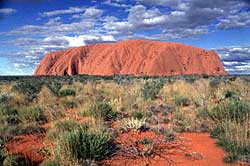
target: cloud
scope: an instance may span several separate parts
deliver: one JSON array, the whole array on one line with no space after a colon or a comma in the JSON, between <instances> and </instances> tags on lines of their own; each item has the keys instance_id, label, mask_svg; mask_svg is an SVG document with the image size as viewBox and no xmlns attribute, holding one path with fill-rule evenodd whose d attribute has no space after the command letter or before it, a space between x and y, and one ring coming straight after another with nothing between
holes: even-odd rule
<instances>
[{"instance_id":1,"label":"cloud","mask_svg":"<svg viewBox=\"0 0 250 166\"><path fill-rule=\"evenodd\" d=\"M103 4L114 7L123 8L128 8L132 6L124 3L123 4L123 0L105 0L103 3Z\"/></svg>"},{"instance_id":2,"label":"cloud","mask_svg":"<svg viewBox=\"0 0 250 166\"><path fill-rule=\"evenodd\" d=\"M6 35L26 36L32 36L37 35L42 36L61 35L65 35L74 33L75 34L80 34L86 32L92 28L93 28L94 24L95 24L95 20L83 20L75 22L67 23L62 23L58 21L60 20L49 20L48 22L43 25L26 25L18 28L7 33L3 33Z\"/></svg>"},{"instance_id":3,"label":"cloud","mask_svg":"<svg viewBox=\"0 0 250 166\"><path fill-rule=\"evenodd\" d=\"M232 74L249 74L250 72L250 45L248 46L233 46L220 48L216 49L227 71Z\"/></svg>"},{"instance_id":4,"label":"cloud","mask_svg":"<svg viewBox=\"0 0 250 166\"><path fill-rule=\"evenodd\" d=\"M154 6L163 6L168 7L175 12L184 12L184 15L182 17L178 16L172 18L182 19L179 25L187 26L189 24L188 28L198 26L211 24L214 21L218 22L215 28L224 29L243 27L249 26L250 6L249 1L239 0L219 0L221 1L215 0L204 1L196 0L187 0L189 1L178 0L174 1L170 0L137 0L137 3L149 6L149 5Z\"/></svg>"},{"instance_id":5,"label":"cloud","mask_svg":"<svg viewBox=\"0 0 250 166\"><path fill-rule=\"evenodd\" d=\"M72 18L78 18L76 19L82 18L86 18L95 19L99 17L101 17L102 13L103 15L103 10L95 8L96 7L89 7L91 8L86 8L85 12L82 14L73 15Z\"/></svg>"},{"instance_id":6,"label":"cloud","mask_svg":"<svg viewBox=\"0 0 250 166\"><path fill-rule=\"evenodd\" d=\"M7 57L11 62L12 66L16 73L24 74L31 74L36 67L44 56L46 54L52 51L55 51L69 48L83 46L89 44L97 43L112 42L116 41L116 40L113 36L109 35L93 34L87 34L89 35L69 36L59 36L47 37L42 39L26 38L20 38L16 40L8 41L8 44L12 44L21 49L19 51L10 53L8 54L0 55L0 57ZM29 71L31 72L27 73L27 70L31 70Z\"/></svg>"},{"instance_id":7,"label":"cloud","mask_svg":"<svg viewBox=\"0 0 250 166\"><path fill-rule=\"evenodd\" d=\"M106 0L101 3L93 1L91 3L101 4L99 6L71 7L64 9L43 12L39 14L40 24L36 24L24 25L7 32L1 32L0 35L10 38L9 40L0 42L3 43L16 46L19 50L8 56L12 58L12 64L18 68L34 68L45 54L51 51L101 42L112 42L117 40L130 39L149 39L166 41L179 39L194 38L199 35L226 29L250 27L250 5L247 0L211 0L207 1L195 0L131 0ZM217 51L220 55L227 70L233 73L234 71L242 73L248 71L250 61L249 56L249 46L239 46L237 47L228 47L217 49ZM62 15L68 14L66 18ZM119 9L119 13L115 11ZM15 40L11 40L14 36Z\"/></svg>"},{"instance_id":8,"label":"cloud","mask_svg":"<svg viewBox=\"0 0 250 166\"><path fill-rule=\"evenodd\" d=\"M76 47L83 46L89 44L95 43L108 42L112 42L116 41L114 37L110 35L105 35L95 34L97 35L91 34L93 35L87 35L71 36L64 36L55 38L49 37L44 39L44 41L48 41L49 43L53 42L55 46L56 45L59 45L59 43L64 43L63 45L67 44L66 45L66 47Z\"/></svg>"},{"instance_id":9,"label":"cloud","mask_svg":"<svg viewBox=\"0 0 250 166\"><path fill-rule=\"evenodd\" d=\"M216 50L219 54L220 56L223 61L229 61L227 62L233 61L237 61L237 60L242 62L243 61L250 61L250 45L248 46L235 46L225 47L217 49Z\"/></svg>"},{"instance_id":10,"label":"cloud","mask_svg":"<svg viewBox=\"0 0 250 166\"><path fill-rule=\"evenodd\" d=\"M157 29L160 32L156 34L152 34L147 38L155 38L159 40L170 40L182 38L187 37L191 37L196 35L203 34L208 32L208 26L202 21L197 22L193 21L190 21L188 17L184 11L171 11L167 13L162 13L159 9L155 8L147 8L143 5L136 5L129 9L129 13L126 21L121 21L115 17L106 17L104 20L104 28L111 34L135 34L132 36L137 36L136 32L141 31ZM211 12L208 8L206 11L208 13L216 11L217 9L212 10ZM209 16L212 17L210 13Z\"/></svg>"},{"instance_id":11,"label":"cloud","mask_svg":"<svg viewBox=\"0 0 250 166\"><path fill-rule=\"evenodd\" d=\"M220 20L220 22L216 25L218 29L226 29L237 28L246 27L250 27L250 12L247 11L243 12L239 13L239 12L234 14L230 14L229 16L224 18Z\"/></svg>"},{"instance_id":12,"label":"cloud","mask_svg":"<svg viewBox=\"0 0 250 166\"><path fill-rule=\"evenodd\" d=\"M4 8L0 9L0 14L7 15L13 14L17 12L17 10L12 8Z\"/></svg>"},{"instance_id":13,"label":"cloud","mask_svg":"<svg viewBox=\"0 0 250 166\"><path fill-rule=\"evenodd\" d=\"M63 21L60 16L56 16L66 12L65 11L69 13L74 11L65 10L59 10L43 13L41 14L44 16L55 16L53 17L49 17L48 21L42 25L25 25L18 28L10 31L8 32L0 33L1 34L11 36L40 36L45 37L53 35L78 35L85 34L89 33L89 31L93 30L98 20L100 23L101 16L103 12L103 10L92 7L88 7L90 8L84 8L83 12L80 14L74 14L70 17L69 18L69 22L67 23L63 23L64 19ZM79 20L72 20L72 18L76 18ZM75 12L80 10L80 8L78 8ZM72 9L74 8L70 8L68 9Z\"/></svg>"},{"instance_id":14,"label":"cloud","mask_svg":"<svg viewBox=\"0 0 250 166\"><path fill-rule=\"evenodd\" d=\"M57 10L46 12L41 13L39 14L43 17L49 17L61 15L65 14L69 14L80 13L85 11L85 7L70 7L67 9L61 10Z\"/></svg>"}]
</instances>

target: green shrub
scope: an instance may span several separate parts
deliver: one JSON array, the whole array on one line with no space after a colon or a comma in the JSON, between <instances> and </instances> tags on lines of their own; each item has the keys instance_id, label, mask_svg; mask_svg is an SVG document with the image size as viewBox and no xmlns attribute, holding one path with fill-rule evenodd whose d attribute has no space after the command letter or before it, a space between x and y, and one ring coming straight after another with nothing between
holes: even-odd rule
<instances>
[{"instance_id":1,"label":"green shrub","mask_svg":"<svg viewBox=\"0 0 250 166\"><path fill-rule=\"evenodd\" d=\"M92 115L96 118L102 118L106 121L112 120L116 118L117 117L117 113L113 110L112 106L106 102L100 102L95 105L91 106L89 111L91 115Z\"/></svg>"},{"instance_id":2,"label":"green shrub","mask_svg":"<svg viewBox=\"0 0 250 166\"><path fill-rule=\"evenodd\" d=\"M15 124L19 123L20 120L18 111L16 109L8 107L0 107L0 123L5 124Z\"/></svg>"},{"instance_id":3,"label":"green shrub","mask_svg":"<svg viewBox=\"0 0 250 166\"><path fill-rule=\"evenodd\" d=\"M225 122L221 124L219 130L217 129L217 133L214 133L218 139L218 144L223 147L228 152L228 156L225 159L226 162L232 162L236 160L244 160L249 161L250 157L250 117L248 117L244 122L240 122L240 123L235 120L226 120Z\"/></svg>"},{"instance_id":4,"label":"green shrub","mask_svg":"<svg viewBox=\"0 0 250 166\"><path fill-rule=\"evenodd\" d=\"M174 99L174 101L177 106L186 106L190 105L190 101L187 97L178 95L179 96L175 96Z\"/></svg>"},{"instance_id":5,"label":"green shrub","mask_svg":"<svg viewBox=\"0 0 250 166\"><path fill-rule=\"evenodd\" d=\"M3 166L29 166L29 164L27 160L23 157L19 155L8 155L5 159L3 163Z\"/></svg>"},{"instance_id":6,"label":"green shrub","mask_svg":"<svg viewBox=\"0 0 250 166\"><path fill-rule=\"evenodd\" d=\"M224 161L231 162L236 160L249 161L250 157L250 108L249 104L243 101L230 99L216 106L213 110L209 112L209 117L213 122L215 126L212 126L211 135L218 139L218 144L223 147L228 152L228 156L227 156Z\"/></svg>"},{"instance_id":7,"label":"green shrub","mask_svg":"<svg viewBox=\"0 0 250 166\"><path fill-rule=\"evenodd\" d=\"M132 117L138 119L142 119L144 117L144 113L141 111L133 111L132 113Z\"/></svg>"},{"instance_id":8,"label":"green shrub","mask_svg":"<svg viewBox=\"0 0 250 166\"><path fill-rule=\"evenodd\" d=\"M47 120L46 115L45 117L44 112L40 107L36 107L37 106L33 107L29 107L23 108L24 109L20 110L19 117L20 115L20 120L23 122L46 122Z\"/></svg>"},{"instance_id":9,"label":"green shrub","mask_svg":"<svg viewBox=\"0 0 250 166\"><path fill-rule=\"evenodd\" d=\"M62 97L71 96L75 96L76 95L76 91L73 89L63 89L59 91L59 96Z\"/></svg>"},{"instance_id":10,"label":"green shrub","mask_svg":"<svg viewBox=\"0 0 250 166\"><path fill-rule=\"evenodd\" d=\"M227 98L233 98L237 99L238 97L237 92L233 90L226 90L224 93L224 97Z\"/></svg>"},{"instance_id":11,"label":"green shrub","mask_svg":"<svg viewBox=\"0 0 250 166\"><path fill-rule=\"evenodd\" d=\"M27 99L31 100L40 92L43 85L43 82L41 80L37 79L29 79L25 80L18 80L14 86L13 85L13 89L25 95L26 95Z\"/></svg>"},{"instance_id":12,"label":"green shrub","mask_svg":"<svg viewBox=\"0 0 250 166\"><path fill-rule=\"evenodd\" d=\"M162 80L156 80L152 81L149 81L145 83L142 89L142 92L144 99L148 100L149 99L156 99L157 97L157 96L162 88L164 84Z\"/></svg>"},{"instance_id":13,"label":"green shrub","mask_svg":"<svg viewBox=\"0 0 250 166\"><path fill-rule=\"evenodd\" d=\"M106 130L95 131L87 128L85 127L81 127L81 128L62 134L59 138L57 142L57 152L61 160L67 160L67 157L72 160L73 159L84 161L88 160L92 161L93 160L99 161L105 158L111 154L113 150L112 143L112 135L110 131Z\"/></svg>"},{"instance_id":14,"label":"green shrub","mask_svg":"<svg viewBox=\"0 0 250 166\"><path fill-rule=\"evenodd\" d=\"M232 119L230 120L236 119L242 122L247 114L250 115L250 104L239 100L229 100L225 102L224 102L219 105L215 107L214 107L212 111L210 111L209 115L212 120L217 121L222 121L228 119Z\"/></svg>"},{"instance_id":15,"label":"green shrub","mask_svg":"<svg viewBox=\"0 0 250 166\"><path fill-rule=\"evenodd\" d=\"M59 96L59 92L62 86L62 83L61 83L57 81L52 81L48 83L47 82L47 86L50 90L55 96Z\"/></svg>"}]
</instances>

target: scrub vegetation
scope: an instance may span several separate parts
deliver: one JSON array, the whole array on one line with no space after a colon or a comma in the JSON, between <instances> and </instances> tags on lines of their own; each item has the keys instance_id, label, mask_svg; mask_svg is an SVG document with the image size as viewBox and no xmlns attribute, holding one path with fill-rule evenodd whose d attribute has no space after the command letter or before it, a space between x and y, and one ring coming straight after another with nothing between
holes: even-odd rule
<instances>
[{"instance_id":1,"label":"scrub vegetation","mask_svg":"<svg viewBox=\"0 0 250 166\"><path fill-rule=\"evenodd\" d=\"M127 160L142 159L146 165L151 163L155 156L163 157L170 166L175 161L171 156L173 150L181 151L186 158L195 158L194 153L185 151L181 133L209 133L219 146L225 150L226 156L223 162L231 162L250 163L250 76L184 76L162 77L149 77L121 76L117 75L105 77L93 76L37 77L0 77L0 165L6 166L21 165L38 165L47 166L68 165L72 166L83 165L108 165L108 161L120 156ZM30 151L25 142L30 145L33 141L37 143Z\"/></svg>"}]
</instances>

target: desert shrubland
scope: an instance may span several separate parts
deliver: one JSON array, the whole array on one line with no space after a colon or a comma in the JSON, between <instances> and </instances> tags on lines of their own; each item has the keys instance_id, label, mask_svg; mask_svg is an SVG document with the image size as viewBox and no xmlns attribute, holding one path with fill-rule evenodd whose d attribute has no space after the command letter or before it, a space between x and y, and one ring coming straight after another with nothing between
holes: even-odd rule
<instances>
[{"instance_id":1,"label":"desert shrubland","mask_svg":"<svg viewBox=\"0 0 250 166\"><path fill-rule=\"evenodd\" d=\"M245 77L211 77L207 76L171 77L143 77L121 76L108 77L81 76L77 77L20 78L9 83L0 83L0 165L16 162L32 164L29 160L24 159L18 154L8 154L7 144L18 136L43 135L45 141L50 142L53 146L45 147L50 152L45 154L46 159L41 165L96 165L101 164L103 160L122 153L133 157L138 156L144 158L151 157L167 148L177 147L172 141L177 139L179 132L209 132L221 147L225 149L227 153L226 161L231 162L239 160L243 162L249 162L250 158L250 125L250 84ZM157 137L144 137L134 141L132 147L127 147L126 142L121 144L115 139L132 132L138 135L142 133L152 133Z\"/></svg>"}]
</instances>

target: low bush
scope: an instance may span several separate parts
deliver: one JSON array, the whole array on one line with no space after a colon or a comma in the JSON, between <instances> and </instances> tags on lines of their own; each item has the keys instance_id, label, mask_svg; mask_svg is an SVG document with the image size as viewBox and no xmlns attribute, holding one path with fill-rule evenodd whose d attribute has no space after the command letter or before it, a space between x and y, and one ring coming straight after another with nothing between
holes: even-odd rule
<instances>
[{"instance_id":1,"label":"low bush","mask_svg":"<svg viewBox=\"0 0 250 166\"><path fill-rule=\"evenodd\" d=\"M26 95L26 96L28 100L32 100L41 90L43 85L43 81L42 81L38 79L27 79L25 80L18 80L14 86L13 85L13 89L25 95Z\"/></svg>"},{"instance_id":2,"label":"low bush","mask_svg":"<svg viewBox=\"0 0 250 166\"><path fill-rule=\"evenodd\" d=\"M244 161L249 162L250 158L250 108L249 104L243 101L230 99L216 106L213 110L209 112L209 117L214 123L211 130L211 135L218 139L218 144L224 147L224 149L228 152L228 156L225 159L225 161L230 162L237 160L241 160Z\"/></svg>"},{"instance_id":3,"label":"low bush","mask_svg":"<svg viewBox=\"0 0 250 166\"><path fill-rule=\"evenodd\" d=\"M59 96L59 92L62 86L62 83L61 83L57 81L52 81L48 83L47 82L47 86L50 90L55 96Z\"/></svg>"},{"instance_id":4,"label":"low bush","mask_svg":"<svg viewBox=\"0 0 250 166\"><path fill-rule=\"evenodd\" d=\"M225 159L226 162L232 162L236 160L248 161L249 163L250 159L250 134L249 136L250 130L250 117L249 117L242 123L240 123L235 120L228 120L224 122L221 126L220 130L217 130L217 132L218 144L224 147L224 149L228 152L228 156Z\"/></svg>"},{"instance_id":5,"label":"low bush","mask_svg":"<svg viewBox=\"0 0 250 166\"><path fill-rule=\"evenodd\" d=\"M163 158L169 162L169 163L173 163L172 159L170 157L172 153L179 152L182 150L179 145L175 142L168 142L164 141L164 137L162 135L158 134L149 137L145 136L144 137L138 133L133 132L130 134L133 134L133 139L128 139L130 138L123 140L124 139L119 140L118 149L119 147L118 155L124 156L128 159L133 160L131 161L138 159L143 162L144 165L148 165L152 164L151 161L152 161L157 157Z\"/></svg>"},{"instance_id":6,"label":"low bush","mask_svg":"<svg viewBox=\"0 0 250 166\"><path fill-rule=\"evenodd\" d=\"M59 96L62 97L71 96L75 96L76 95L76 91L73 89L63 89L59 91Z\"/></svg>"},{"instance_id":7,"label":"low bush","mask_svg":"<svg viewBox=\"0 0 250 166\"><path fill-rule=\"evenodd\" d=\"M39 107L36 106L32 107L27 107L20 110L19 116L21 121L24 122L28 123L31 122L46 122L47 120L46 116L44 115L44 111Z\"/></svg>"},{"instance_id":8,"label":"low bush","mask_svg":"<svg viewBox=\"0 0 250 166\"><path fill-rule=\"evenodd\" d=\"M111 105L105 102L102 102L98 103L90 107L89 110L90 114L96 118L102 118L106 121L113 120L117 117L117 114L113 109Z\"/></svg>"},{"instance_id":9,"label":"low bush","mask_svg":"<svg viewBox=\"0 0 250 166\"><path fill-rule=\"evenodd\" d=\"M177 106L186 106L190 105L190 101L187 97L178 95L179 96L175 96L174 99L174 101Z\"/></svg>"},{"instance_id":10,"label":"low bush","mask_svg":"<svg viewBox=\"0 0 250 166\"><path fill-rule=\"evenodd\" d=\"M133 111L132 113L132 117L136 119L142 119L144 117L144 113L141 111Z\"/></svg>"},{"instance_id":11,"label":"low bush","mask_svg":"<svg viewBox=\"0 0 250 166\"><path fill-rule=\"evenodd\" d=\"M85 161L89 160L90 161L94 161L92 160L98 161L103 159L111 155L113 151L112 140L112 135L110 131L108 130L102 130L96 131L86 127L81 127L81 128L67 132L61 135L56 143L56 151L61 162L63 161L67 162L72 160Z\"/></svg>"},{"instance_id":12,"label":"low bush","mask_svg":"<svg viewBox=\"0 0 250 166\"><path fill-rule=\"evenodd\" d=\"M3 124L16 124L20 122L20 119L18 111L16 109L9 107L0 107L0 123Z\"/></svg>"},{"instance_id":13,"label":"low bush","mask_svg":"<svg viewBox=\"0 0 250 166\"><path fill-rule=\"evenodd\" d=\"M237 99L238 97L238 95L236 91L232 90L226 90L224 93L224 97L227 98L233 98Z\"/></svg>"},{"instance_id":14,"label":"low bush","mask_svg":"<svg viewBox=\"0 0 250 166\"><path fill-rule=\"evenodd\" d=\"M209 115L211 119L218 122L229 119L233 120L234 119L241 121L243 121L246 115L250 115L250 107L249 103L244 102L239 100L232 100L230 99L213 108L213 110L209 112Z\"/></svg>"},{"instance_id":15,"label":"low bush","mask_svg":"<svg viewBox=\"0 0 250 166\"><path fill-rule=\"evenodd\" d=\"M156 99L158 94L159 94L159 93L163 86L164 85L163 80L155 80L153 81L149 81L145 83L142 89L142 92L144 99L148 100L149 99Z\"/></svg>"}]
</instances>

